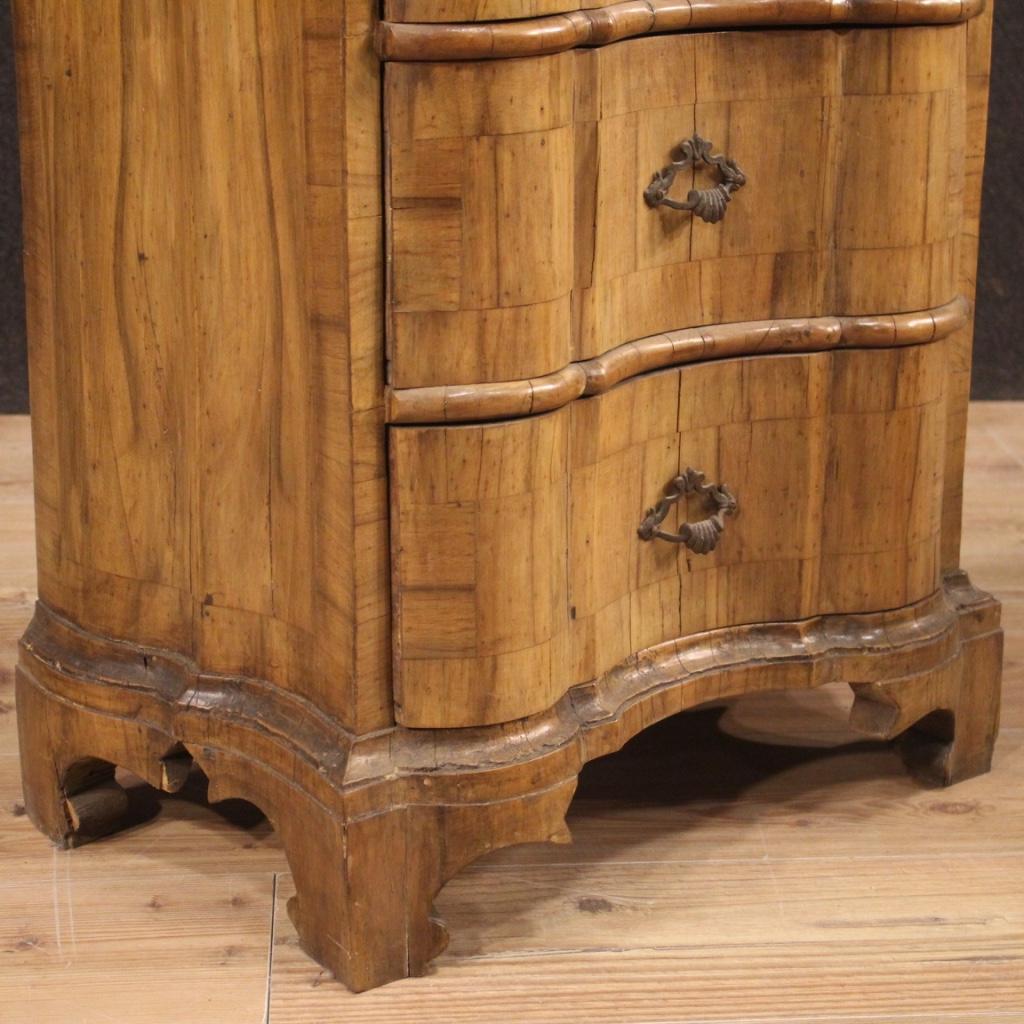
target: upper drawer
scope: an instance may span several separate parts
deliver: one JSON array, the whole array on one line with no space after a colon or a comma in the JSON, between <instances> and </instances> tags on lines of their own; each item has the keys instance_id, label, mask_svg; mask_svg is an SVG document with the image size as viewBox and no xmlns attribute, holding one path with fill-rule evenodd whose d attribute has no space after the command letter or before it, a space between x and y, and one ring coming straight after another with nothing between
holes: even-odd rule
<instances>
[{"instance_id":1,"label":"upper drawer","mask_svg":"<svg viewBox=\"0 0 1024 1024\"><path fill-rule=\"evenodd\" d=\"M388 64L386 71L386 111L389 142L391 384L400 388L538 377L636 338L701 324L795 316L893 312L938 306L955 296L963 173L965 26L684 34L639 38L594 49L499 61ZM646 205L644 190L681 142L697 132L739 164L748 179L718 224L705 223L688 213ZM706 167L673 185L676 198L716 182L718 171Z\"/></svg>"}]
</instances>

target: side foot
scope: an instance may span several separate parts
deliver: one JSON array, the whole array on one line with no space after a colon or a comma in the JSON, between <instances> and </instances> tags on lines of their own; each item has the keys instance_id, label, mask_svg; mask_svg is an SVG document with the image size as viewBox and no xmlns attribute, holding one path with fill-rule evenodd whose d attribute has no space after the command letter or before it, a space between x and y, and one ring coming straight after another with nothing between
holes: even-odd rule
<instances>
[{"instance_id":1,"label":"side foot","mask_svg":"<svg viewBox=\"0 0 1024 1024\"><path fill-rule=\"evenodd\" d=\"M115 778L116 766L124 767L158 788L174 793L183 786L191 767L191 759L171 737L132 720L109 716L66 702L40 687L26 668L19 666L15 675L21 765L26 811L35 826L61 848L77 847L117 830L129 805L127 795Z\"/></svg>"},{"instance_id":2,"label":"side foot","mask_svg":"<svg viewBox=\"0 0 1024 1024\"><path fill-rule=\"evenodd\" d=\"M928 784L948 786L989 771L999 726L1003 635L998 626L998 605L990 599L967 606L961 613L963 641L948 661L932 671L884 682L852 685L856 699L851 714L851 724L866 735L882 739L895 739L902 758L913 773Z\"/></svg>"}]
</instances>

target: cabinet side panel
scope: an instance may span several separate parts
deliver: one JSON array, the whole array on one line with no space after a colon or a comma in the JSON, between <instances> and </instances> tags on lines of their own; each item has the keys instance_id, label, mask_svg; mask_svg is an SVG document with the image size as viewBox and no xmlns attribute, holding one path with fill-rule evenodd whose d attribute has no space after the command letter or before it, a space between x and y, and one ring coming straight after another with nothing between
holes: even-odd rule
<instances>
[{"instance_id":1,"label":"cabinet side panel","mask_svg":"<svg viewBox=\"0 0 1024 1024\"><path fill-rule=\"evenodd\" d=\"M379 410L379 316L366 311L380 300L380 204L371 164L379 167L376 66L365 59L373 20L367 4L328 0L168 4L21 0L18 11L34 393L40 518L40 588L43 599L86 629L186 653L207 670L263 678L310 699L355 728L388 723L385 602L386 538L381 535L384 439ZM366 663L369 681L356 692L358 661ZM367 641L356 642L358 619L368 622Z\"/></svg>"},{"instance_id":2,"label":"cabinet side panel","mask_svg":"<svg viewBox=\"0 0 1024 1024\"><path fill-rule=\"evenodd\" d=\"M23 261L27 331L31 371L29 379L34 457L34 495L39 585L44 594L61 558L59 519L61 476L57 455L56 376L50 253L52 218L47 156L42 140L50 133L47 124L46 88L39 66L40 56L36 42L38 24L33 4L24 2L15 6L13 23L17 74L19 141L22 185Z\"/></svg>"},{"instance_id":3,"label":"cabinet side panel","mask_svg":"<svg viewBox=\"0 0 1024 1024\"><path fill-rule=\"evenodd\" d=\"M26 0L16 8L23 166L31 376L37 497L40 592L43 599L87 625L190 651L188 433L192 347L181 343L183 311L188 310L186 252L172 195L186 159L181 119L175 106L164 104L162 120L142 117L141 96L177 87L165 61L155 67L144 10L132 8L132 25L123 25L113 3L97 9ZM138 48L129 56L122 39L130 31L138 32ZM149 243L159 234L163 238L157 253Z\"/></svg>"}]
</instances>

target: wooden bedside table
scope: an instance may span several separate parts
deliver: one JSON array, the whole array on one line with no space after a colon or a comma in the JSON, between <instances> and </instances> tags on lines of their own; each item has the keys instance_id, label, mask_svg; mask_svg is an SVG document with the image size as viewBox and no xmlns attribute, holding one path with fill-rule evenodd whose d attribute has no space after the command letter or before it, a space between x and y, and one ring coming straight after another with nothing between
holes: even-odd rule
<instances>
[{"instance_id":1,"label":"wooden bedside table","mask_svg":"<svg viewBox=\"0 0 1024 1024\"><path fill-rule=\"evenodd\" d=\"M211 800L240 796L263 809L281 836L299 893L290 909L305 949L355 990L422 972L447 941L432 897L468 861L505 844L568 838L563 819L581 767L662 718L722 696L843 681L855 686L854 723L872 737L896 738L924 775L945 784L988 770L998 721L1001 639L998 602L972 588L959 566L960 506L991 19L980 0L387 0L382 21L369 0L90 3L16 0L40 588L39 609L22 642L17 696L27 811L51 839L70 846L115 828L125 804L115 765L173 792L196 763L209 775Z\"/></svg>"}]
</instances>

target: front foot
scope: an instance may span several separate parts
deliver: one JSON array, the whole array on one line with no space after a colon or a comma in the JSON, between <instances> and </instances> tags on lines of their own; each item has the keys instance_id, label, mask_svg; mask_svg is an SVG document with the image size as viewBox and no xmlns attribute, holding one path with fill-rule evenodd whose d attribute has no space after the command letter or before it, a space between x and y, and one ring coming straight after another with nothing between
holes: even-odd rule
<instances>
[{"instance_id":1,"label":"front foot","mask_svg":"<svg viewBox=\"0 0 1024 1024\"><path fill-rule=\"evenodd\" d=\"M210 780L209 802L233 798L246 799L264 811L280 837L297 889L287 908L303 949L356 993L428 971L430 962L448 946L448 932L433 910L433 900L443 885L469 863L492 850L521 843L566 840L565 814L576 784L575 774L535 793L527 790L513 797L461 803L456 790L447 801L442 792L449 780L437 776L417 783L437 799L432 803L402 803L371 813L354 813L341 793L333 808L315 800L277 773L235 752L195 744L190 750Z\"/></svg>"}]
</instances>

